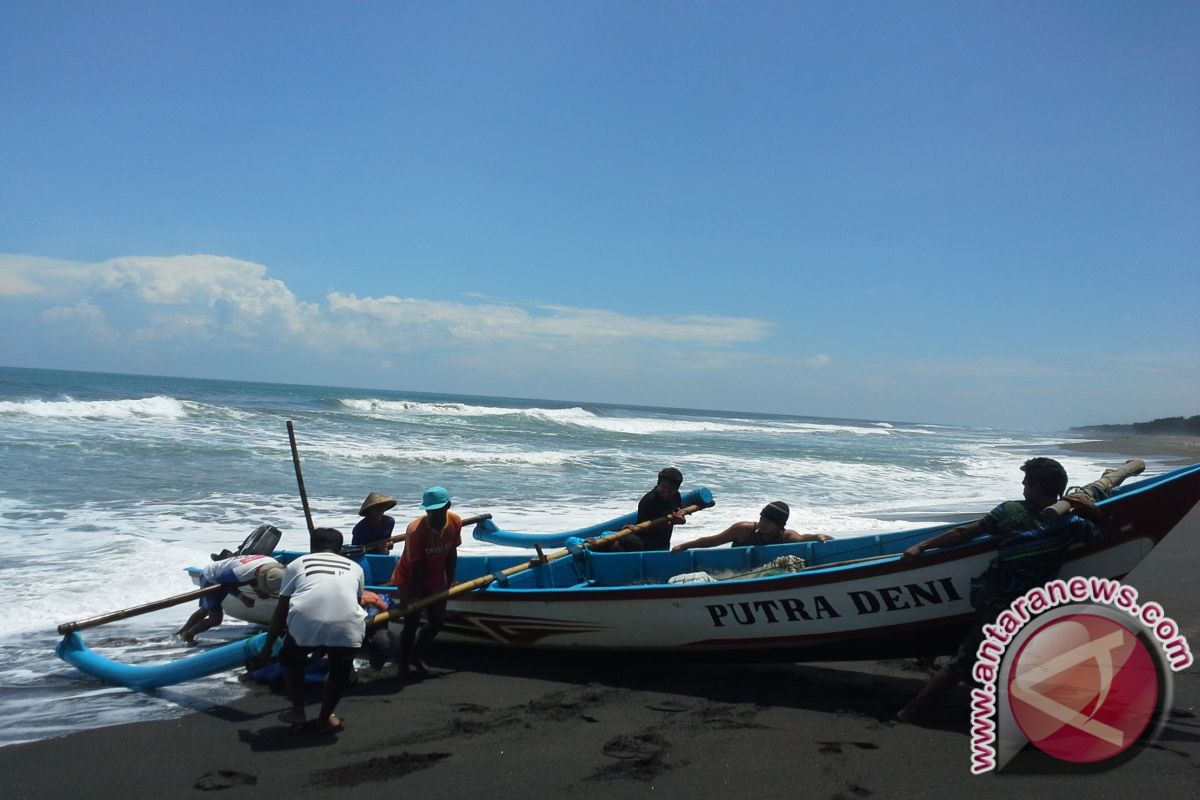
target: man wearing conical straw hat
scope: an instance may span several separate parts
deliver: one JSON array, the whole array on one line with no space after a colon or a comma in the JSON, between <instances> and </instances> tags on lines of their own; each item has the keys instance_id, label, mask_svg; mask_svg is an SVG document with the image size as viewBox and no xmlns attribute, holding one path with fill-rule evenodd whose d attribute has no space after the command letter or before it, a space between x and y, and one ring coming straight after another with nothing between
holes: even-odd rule
<instances>
[{"instance_id":1,"label":"man wearing conical straw hat","mask_svg":"<svg viewBox=\"0 0 1200 800\"><path fill-rule=\"evenodd\" d=\"M352 545L362 545L366 553L388 553L391 549L391 538L395 523L394 519L384 513L397 504L395 499L377 492L371 492L361 505L359 515L364 518L356 524L352 532Z\"/></svg>"}]
</instances>

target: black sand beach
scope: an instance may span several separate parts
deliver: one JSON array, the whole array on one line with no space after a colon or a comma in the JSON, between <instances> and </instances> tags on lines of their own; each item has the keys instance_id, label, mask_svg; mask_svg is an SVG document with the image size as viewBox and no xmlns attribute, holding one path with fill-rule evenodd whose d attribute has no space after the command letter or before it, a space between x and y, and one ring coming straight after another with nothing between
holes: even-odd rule
<instances>
[{"instance_id":1,"label":"black sand beach","mask_svg":"<svg viewBox=\"0 0 1200 800\"><path fill-rule=\"evenodd\" d=\"M1200 667L1175 675L1172 714L1159 740L1120 766L1091 774L1072 774L1060 764L1035 757L999 775L970 775L966 689L961 687L923 727L899 724L893 714L915 694L929 674L912 661L755 665L649 661L637 658L563 659L441 648L429 659L438 672L424 681L404 684L364 668L359 686L341 702L345 731L327 736L292 733L275 718L287 705L283 697L258 688L237 703L178 719L91 730L63 738L0 748L0 798L120 797L133 800L185 797L309 797L348 790L372 796L543 796L560 793L583 797L810 797L837 798L953 796L1005 797L1182 798L1200 794ZM1147 599L1158 600L1196 650L1200 648L1200 509L1196 509L1127 579Z\"/></svg>"},{"instance_id":2,"label":"black sand beach","mask_svg":"<svg viewBox=\"0 0 1200 800\"><path fill-rule=\"evenodd\" d=\"M1183 465L1200 462L1200 437L1180 435L1148 435L1131 434L1122 436L1079 442L1070 442L1059 446L1065 451L1111 454L1118 460L1136 457L1175 457L1174 464Z\"/></svg>"}]
</instances>

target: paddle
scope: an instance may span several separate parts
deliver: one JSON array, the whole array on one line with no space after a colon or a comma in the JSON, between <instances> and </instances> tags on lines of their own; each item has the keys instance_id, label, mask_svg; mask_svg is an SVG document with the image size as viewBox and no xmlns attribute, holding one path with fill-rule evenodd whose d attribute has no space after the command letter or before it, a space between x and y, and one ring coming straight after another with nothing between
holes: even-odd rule
<instances>
[{"instance_id":1,"label":"paddle","mask_svg":"<svg viewBox=\"0 0 1200 800\"><path fill-rule=\"evenodd\" d=\"M289 437L290 445L299 491L308 531L311 537L315 529L313 523L302 474L294 430L293 422L289 419L286 424Z\"/></svg>"},{"instance_id":2,"label":"paddle","mask_svg":"<svg viewBox=\"0 0 1200 800\"><path fill-rule=\"evenodd\" d=\"M385 552L375 549L383 546L405 541L408 535L407 533L402 533L385 539L371 542L369 545L348 545L343 547L342 555L356 555L365 551L368 546L373 548L372 552ZM493 517L490 513L485 513L462 519L462 526L473 525Z\"/></svg>"},{"instance_id":3,"label":"paddle","mask_svg":"<svg viewBox=\"0 0 1200 800\"><path fill-rule=\"evenodd\" d=\"M461 519L461 525L464 527L478 523L493 517L489 512ZM408 533L402 533L388 538L377 544L391 544L406 541Z\"/></svg>"},{"instance_id":4,"label":"paddle","mask_svg":"<svg viewBox=\"0 0 1200 800\"><path fill-rule=\"evenodd\" d=\"M97 626L109 622L123 619L176 605L231 588L230 584L216 584L204 588L145 604L78 621L60 624L57 629L60 634L64 634Z\"/></svg>"},{"instance_id":5,"label":"paddle","mask_svg":"<svg viewBox=\"0 0 1200 800\"><path fill-rule=\"evenodd\" d=\"M377 614L367 623L372 626L382 624L393 618L400 618L455 596L486 586L501 576L508 577L572 554L572 550L567 548L551 554L533 558L529 562L504 569L498 573L482 576L414 601L399 609L393 609ZM602 538L605 543L609 544L626 536L643 531L668 519L664 517L631 526ZM685 507L677 513L687 515L714 505L708 492L705 502Z\"/></svg>"}]
</instances>

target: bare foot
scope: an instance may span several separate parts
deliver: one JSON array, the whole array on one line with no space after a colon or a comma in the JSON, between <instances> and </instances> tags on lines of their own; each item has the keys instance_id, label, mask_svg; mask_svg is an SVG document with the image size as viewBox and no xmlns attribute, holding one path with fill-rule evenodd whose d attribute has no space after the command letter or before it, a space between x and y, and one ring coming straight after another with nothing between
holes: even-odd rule
<instances>
[{"instance_id":1,"label":"bare foot","mask_svg":"<svg viewBox=\"0 0 1200 800\"><path fill-rule=\"evenodd\" d=\"M314 730L319 733L335 733L344 730L344 724L335 714L331 714L324 720L319 720L314 723Z\"/></svg>"}]
</instances>

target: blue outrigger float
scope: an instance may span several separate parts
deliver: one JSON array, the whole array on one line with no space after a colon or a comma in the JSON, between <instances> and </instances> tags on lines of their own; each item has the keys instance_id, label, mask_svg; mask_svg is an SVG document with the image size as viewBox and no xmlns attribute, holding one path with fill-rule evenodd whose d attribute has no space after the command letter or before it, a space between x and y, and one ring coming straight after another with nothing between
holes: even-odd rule
<instances>
[{"instance_id":1,"label":"blue outrigger float","mask_svg":"<svg viewBox=\"0 0 1200 800\"><path fill-rule=\"evenodd\" d=\"M556 548L567 547L570 540L602 537L610 533L618 531L637 522L637 511L582 528L564 532L552 533L522 533L503 530L491 520L490 515L474 526L472 536L477 540L498 545L520 548ZM681 494L682 506L703 505L712 503L712 493L706 488L701 487Z\"/></svg>"},{"instance_id":2,"label":"blue outrigger float","mask_svg":"<svg viewBox=\"0 0 1200 800\"><path fill-rule=\"evenodd\" d=\"M107 683L143 690L159 688L242 667L261 652L266 636L264 632L241 640L232 642L168 663L141 665L128 665L106 658L87 647L78 631L69 631L57 645L56 655L84 673Z\"/></svg>"},{"instance_id":3,"label":"blue outrigger float","mask_svg":"<svg viewBox=\"0 0 1200 800\"><path fill-rule=\"evenodd\" d=\"M962 545L930 551L913 563L899 558L906 547L951 528L954 524L819 542L665 552L590 552L578 539L595 529L549 535L524 535L501 531L505 544L544 548L562 537L567 549L544 560L530 555L459 555L456 587L450 591L446 625L437 642L539 650L609 651L791 661L871 659L942 654L954 649L974 614L968 600L970 579L982 573L997 551L997 537L981 537ZM1060 577L1086 576L1119 579L1128 574L1200 501L1199 463L1120 487L1098 504L1115 522L1116 532L1094 545L1078 545L1067 554ZM396 556L360 555L369 587L386 590ZM231 599L224 606L229 615L261 624L268 620L274 604L261 600L251 609ZM672 583L671 577L706 572L712 581ZM105 680L94 658L74 663L82 670ZM491 542L499 529L480 523L475 536ZM281 550L275 557L286 563L302 552Z\"/></svg>"}]
</instances>

